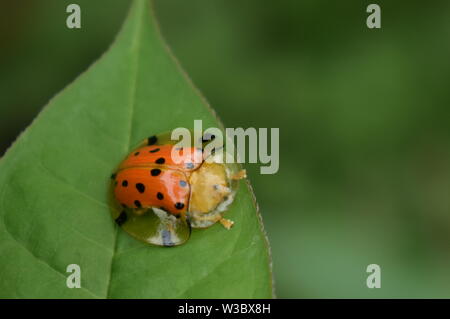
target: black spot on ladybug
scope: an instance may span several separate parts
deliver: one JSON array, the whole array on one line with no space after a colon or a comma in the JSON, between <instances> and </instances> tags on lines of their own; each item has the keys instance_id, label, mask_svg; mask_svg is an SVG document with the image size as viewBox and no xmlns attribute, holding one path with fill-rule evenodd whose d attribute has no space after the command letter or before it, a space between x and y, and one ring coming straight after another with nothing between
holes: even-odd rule
<instances>
[{"instance_id":1,"label":"black spot on ladybug","mask_svg":"<svg viewBox=\"0 0 450 319\"><path fill-rule=\"evenodd\" d=\"M140 193L144 193L145 192L145 188L144 184L140 183L138 183L136 184L136 188Z\"/></svg>"},{"instance_id":2,"label":"black spot on ladybug","mask_svg":"<svg viewBox=\"0 0 450 319\"><path fill-rule=\"evenodd\" d=\"M129 186L128 185L128 181L127 180L123 180L122 182L122 186L125 187Z\"/></svg>"},{"instance_id":3,"label":"black spot on ladybug","mask_svg":"<svg viewBox=\"0 0 450 319\"><path fill-rule=\"evenodd\" d=\"M161 148L156 148L151 150L148 152L153 153L158 152L160 149Z\"/></svg>"},{"instance_id":4,"label":"black spot on ladybug","mask_svg":"<svg viewBox=\"0 0 450 319\"><path fill-rule=\"evenodd\" d=\"M209 149L209 153L206 155L214 155L220 151L223 150L223 146L219 147L213 147L210 151Z\"/></svg>"},{"instance_id":5,"label":"black spot on ladybug","mask_svg":"<svg viewBox=\"0 0 450 319\"><path fill-rule=\"evenodd\" d=\"M216 152L216 148L213 148L211 151L211 155L214 155Z\"/></svg>"},{"instance_id":6,"label":"black spot on ladybug","mask_svg":"<svg viewBox=\"0 0 450 319\"><path fill-rule=\"evenodd\" d=\"M192 163L187 163L186 166L187 169L193 169L194 168L194 164Z\"/></svg>"},{"instance_id":7,"label":"black spot on ladybug","mask_svg":"<svg viewBox=\"0 0 450 319\"><path fill-rule=\"evenodd\" d=\"M164 195L160 192L157 193L157 197L160 201L161 200L164 198Z\"/></svg>"},{"instance_id":8,"label":"black spot on ladybug","mask_svg":"<svg viewBox=\"0 0 450 319\"><path fill-rule=\"evenodd\" d=\"M204 134L202 139L201 140L202 144L203 143L214 140L215 139L215 135L211 134Z\"/></svg>"},{"instance_id":9,"label":"black spot on ladybug","mask_svg":"<svg viewBox=\"0 0 450 319\"><path fill-rule=\"evenodd\" d=\"M116 177L116 174L115 173L111 175L111 179L113 179L113 181Z\"/></svg>"},{"instance_id":10,"label":"black spot on ladybug","mask_svg":"<svg viewBox=\"0 0 450 319\"><path fill-rule=\"evenodd\" d=\"M157 164L164 164L165 163L165 159L161 157L162 158L158 158L155 162Z\"/></svg>"},{"instance_id":11,"label":"black spot on ladybug","mask_svg":"<svg viewBox=\"0 0 450 319\"><path fill-rule=\"evenodd\" d=\"M181 187L186 187L187 183L186 181L182 180L181 179L179 183Z\"/></svg>"},{"instance_id":12,"label":"black spot on ladybug","mask_svg":"<svg viewBox=\"0 0 450 319\"><path fill-rule=\"evenodd\" d=\"M120 226L126 222L128 217L125 211L122 211L120 215L115 219L115 222Z\"/></svg>"},{"instance_id":13,"label":"black spot on ladybug","mask_svg":"<svg viewBox=\"0 0 450 319\"><path fill-rule=\"evenodd\" d=\"M148 145L153 145L157 142L157 138L156 136L152 136L148 138Z\"/></svg>"},{"instance_id":14,"label":"black spot on ladybug","mask_svg":"<svg viewBox=\"0 0 450 319\"><path fill-rule=\"evenodd\" d=\"M175 205L175 208L180 210L184 208L184 204L179 202L178 201Z\"/></svg>"},{"instance_id":15,"label":"black spot on ladybug","mask_svg":"<svg viewBox=\"0 0 450 319\"><path fill-rule=\"evenodd\" d=\"M141 152L138 152L134 153L134 156L138 156L140 153Z\"/></svg>"},{"instance_id":16,"label":"black spot on ladybug","mask_svg":"<svg viewBox=\"0 0 450 319\"><path fill-rule=\"evenodd\" d=\"M139 200L135 200L134 203L137 208L141 208L142 206Z\"/></svg>"},{"instance_id":17,"label":"black spot on ladybug","mask_svg":"<svg viewBox=\"0 0 450 319\"><path fill-rule=\"evenodd\" d=\"M152 169L150 172L152 176L158 176L161 172L161 170L159 169Z\"/></svg>"}]
</instances>

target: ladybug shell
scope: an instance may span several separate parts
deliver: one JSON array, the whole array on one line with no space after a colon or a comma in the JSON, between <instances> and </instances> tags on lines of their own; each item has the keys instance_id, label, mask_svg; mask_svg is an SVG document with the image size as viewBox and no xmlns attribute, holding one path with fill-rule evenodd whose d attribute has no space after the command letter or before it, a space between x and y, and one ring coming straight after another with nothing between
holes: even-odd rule
<instances>
[{"instance_id":1,"label":"ladybug shell","mask_svg":"<svg viewBox=\"0 0 450 319\"><path fill-rule=\"evenodd\" d=\"M167 168L188 172L196 169L202 164L202 151L194 148L180 148L175 150L183 161L179 163L175 163L172 159L172 151L174 147L173 145L154 145L152 146L144 146L134 151L120 164L119 169L134 167L140 167L161 166Z\"/></svg>"},{"instance_id":2,"label":"ladybug shell","mask_svg":"<svg viewBox=\"0 0 450 319\"><path fill-rule=\"evenodd\" d=\"M173 145L153 145L140 147L132 153L120 164L119 169L115 176L115 181L114 194L116 199L122 206L136 209L145 208L156 207L175 215L185 214L189 206L190 186L188 180L189 172L199 167L201 163L195 155L201 155L201 151L194 148L188 148L177 150L182 161L176 164L172 159L171 153L174 147Z\"/></svg>"}]
</instances>

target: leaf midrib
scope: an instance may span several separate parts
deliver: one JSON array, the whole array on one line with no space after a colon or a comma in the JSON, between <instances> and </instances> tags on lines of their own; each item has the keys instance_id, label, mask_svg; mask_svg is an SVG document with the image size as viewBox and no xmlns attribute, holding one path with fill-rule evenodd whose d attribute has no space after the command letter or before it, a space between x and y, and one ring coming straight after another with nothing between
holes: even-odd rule
<instances>
[{"instance_id":1,"label":"leaf midrib","mask_svg":"<svg viewBox=\"0 0 450 319\"><path fill-rule=\"evenodd\" d=\"M134 59L131 63L132 70L132 75L130 78L130 94L128 108L130 108L128 133L128 139L124 146L124 152L127 153L131 146L133 131L133 127L136 99L137 86L138 72L139 68L138 68L140 56L140 47L142 32L142 22L145 11L141 7L137 7L133 9L138 11L138 17L133 35L132 43L130 47L131 55ZM112 275L117 246L119 228L115 224L114 242L112 251L110 267L109 276L107 283L106 292L105 298L109 298L111 294L111 287Z\"/></svg>"}]
</instances>

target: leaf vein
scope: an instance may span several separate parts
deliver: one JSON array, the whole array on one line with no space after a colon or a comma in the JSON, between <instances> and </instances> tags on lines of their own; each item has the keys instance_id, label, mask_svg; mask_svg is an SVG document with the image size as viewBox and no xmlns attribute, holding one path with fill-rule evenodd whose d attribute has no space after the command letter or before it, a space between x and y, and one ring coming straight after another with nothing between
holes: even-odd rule
<instances>
[{"instance_id":1,"label":"leaf vein","mask_svg":"<svg viewBox=\"0 0 450 319\"><path fill-rule=\"evenodd\" d=\"M135 9L141 9L139 13L139 19L137 19L134 35L130 49L131 52L135 51L134 55L133 68L132 83L130 86L130 99L129 106L130 110L129 119L129 132L127 144L125 146L125 152L128 152L131 145L132 135L133 130L134 112L136 102L137 84L138 72L139 68L140 48L140 41L142 30L142 22L144 11L140 7ZM111 285L114 262L116 252L117 248L118 234L118 228L116 224L115 229L114 242L111 260L110 270L109 274L110 274L107 284L106 295L108 299L111 294Z\"/></svg>"}]
</instances>

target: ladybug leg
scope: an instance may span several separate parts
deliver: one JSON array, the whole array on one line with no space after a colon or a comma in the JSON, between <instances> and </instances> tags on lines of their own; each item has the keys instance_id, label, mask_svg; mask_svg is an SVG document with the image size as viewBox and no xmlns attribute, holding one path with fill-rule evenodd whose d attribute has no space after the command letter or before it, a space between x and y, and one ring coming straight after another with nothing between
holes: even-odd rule
<instances>
[{"instance_id":1,"label":"ladybug leg","mask_svg":"<svg viewBox=\"0 0 450 319\"><path fill-rule=\"evenodd\" d=\"M234 221L229 220L229 219L222 218L218 221L228 230L230 230L233 225L234 225Z\"/></svg>"},{"instance_id":2,"label":"ladybug leg","mask_svg":"<svg viewBox=\"0 0 450 319\"><path fill-rule=\"evenodd\" d=\"M238 180L243 179L247 177L246 172L246 170L244 169L236 173L229 177L233 180Z\"/></svg>"},{"instance_id":3,"label":"ladybug leg","mask_svg":"<svg viewBox=\"0 0 450 319\"><path fill-rule=\"evenodd\" d=\"M221 216L219 215L214 215L212 216L197 216L196 219L202 221L211 221L215 223L216 222L220 220L221 218Z\"/></svg>"},{"instance_id":4,"label":"ladybug leg","mask_svg":"<svg viewBox=\"0 0 450 319\"><path fill-rule=\"evenodd\" d=\"M199 221L210 221L214 223L215 223L218 221L229 231L234 224L234 221L227 219L223 218L219 213L218 215L212 216L198 216L195 218Z\"/></svg>"}]
</instances>

